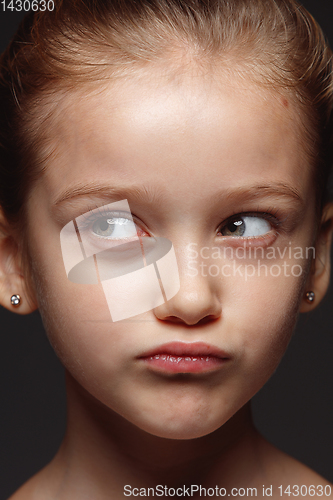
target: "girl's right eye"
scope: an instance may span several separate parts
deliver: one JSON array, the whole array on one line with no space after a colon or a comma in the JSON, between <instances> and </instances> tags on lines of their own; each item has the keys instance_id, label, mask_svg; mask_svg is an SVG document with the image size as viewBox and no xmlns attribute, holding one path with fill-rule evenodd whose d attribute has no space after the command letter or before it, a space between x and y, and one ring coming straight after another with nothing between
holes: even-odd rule
<instances>
[{"instance_id":1,"label":"girl's right eye","mask_svg":"<svg viewBox=\"0 0 333 500\"><path fill-rule=\"evenodd\" d=\"M112 240L122 240L131 239L137 236L137 229L135 223L131 219L123 217L99 217L92 225L91 229L94 234L100 237L105 238Z\"/></svg>"}]
</instances>

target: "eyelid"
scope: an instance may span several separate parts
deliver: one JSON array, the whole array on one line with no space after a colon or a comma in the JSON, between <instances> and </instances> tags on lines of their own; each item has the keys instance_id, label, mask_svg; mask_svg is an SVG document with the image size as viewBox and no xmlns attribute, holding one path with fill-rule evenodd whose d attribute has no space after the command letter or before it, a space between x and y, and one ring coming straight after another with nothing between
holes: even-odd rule
<instances>
[{"instance_id":1,"label":"eyelid","mask_svg":"<svg viewBox=\"0 0 333 500\"><path fill-rule=\"evenodd\" d=\"M81 221L80 219L80 226L81 228L81 223L84 228L85 228L92 224L94 222L99 219L104 219L108 217L111 218L123 218L127 219L132 220L132 215L129 213L118 211L114 211L106 210L104 211L100 209L94 211L88 212L80 216L85 218Z\"/></svg>"}]
</instances>

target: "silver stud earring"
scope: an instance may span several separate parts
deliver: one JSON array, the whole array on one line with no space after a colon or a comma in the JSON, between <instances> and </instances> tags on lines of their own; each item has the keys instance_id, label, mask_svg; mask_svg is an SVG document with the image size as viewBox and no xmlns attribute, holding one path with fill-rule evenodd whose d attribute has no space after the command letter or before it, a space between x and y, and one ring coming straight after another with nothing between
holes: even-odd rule
<instances>
[{"instance_id":1,"label":"silver stud earring","mask_svg":"<svg viewBox=\"0 0 333 500\"><path fill-rule=\"evenodd\" d=\"M16 294L14 294L13 296L12 294L10 301L11 299L11 303L13 307L18 307L21 303L21 299L20 295Z\"/></svg>"},{"instance_id":2,"label":"silver stud earring","mask_svg":"<svg viewBox=\"0 0 333 500\"><path fill-rule=\"evenodd\" d=\"M310 291L306 292L306 293L305 297L308 303L313 303L315 299L315 293L313 291Z\"/></svg>"}]
</instances>

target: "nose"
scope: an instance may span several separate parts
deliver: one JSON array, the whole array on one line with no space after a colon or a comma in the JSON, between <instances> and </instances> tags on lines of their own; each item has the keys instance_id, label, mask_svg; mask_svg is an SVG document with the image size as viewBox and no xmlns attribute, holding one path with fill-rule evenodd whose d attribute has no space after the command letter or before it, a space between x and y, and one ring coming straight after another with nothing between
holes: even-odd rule
<instances>
[{"instance_id":1,"label":"nose","mask_svg":"<svg viewBox=\"0 0 333 500\"><path fill-rule=\"evenodd\" d=\"M159 306L154 309L155 316L160 320L178 323L183 323L189 326L201 324L218 319L221 316L222 310L221 304L215 284L210 280L203 276L190 276L185 273L180 274L180 290L172 299Z\"/></svg>"}]
</instances>

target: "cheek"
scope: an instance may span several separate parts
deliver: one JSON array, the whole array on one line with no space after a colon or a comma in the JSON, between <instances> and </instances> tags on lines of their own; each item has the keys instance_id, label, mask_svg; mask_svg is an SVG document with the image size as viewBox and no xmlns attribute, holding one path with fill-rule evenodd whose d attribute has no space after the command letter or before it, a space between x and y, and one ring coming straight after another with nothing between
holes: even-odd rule
<instances>
[{"instance_id":1,"label":"cheek","mask_svg":"<svg viewBox=\"0 0 333 500\"><path fill-rule=\"evenodd\" d=\"M114 337L114 328L108 308L104 293L100 284L94 285L80 285L72 283L67 279L59 247L59 252L39 253L39 259L32 259L32 274L40 311L47 334L52 345L63 364L70 370L76 371L82 363L81 358L86 359L89 366L89 360L96 357L102 361L103 357L107 355L106 347ZM113 341L111 343L114 355L116 355L115 347L117 343ZM44 259L44 255L49 255L48 259Z\"/></svg>"},{"instance_id":2,"label":"cheek","mask_svg":"<svg viewBox=\"0 0 333 500\"><path fill-rule=\"evenodd\" d=\"M299 308L304 286L305 274L299 277L288 276L274 277L254 277L246 282L238 283L233 295L233 301L229 303L229 307L225 307L226 322L229 318L234 325L233 341L244 363L243 377L248 377L258 389L262 386L275 370L279 363L289 343L298 317ZM232 319L232 314L238 315Z\"/></svg>"}]
</instances>

